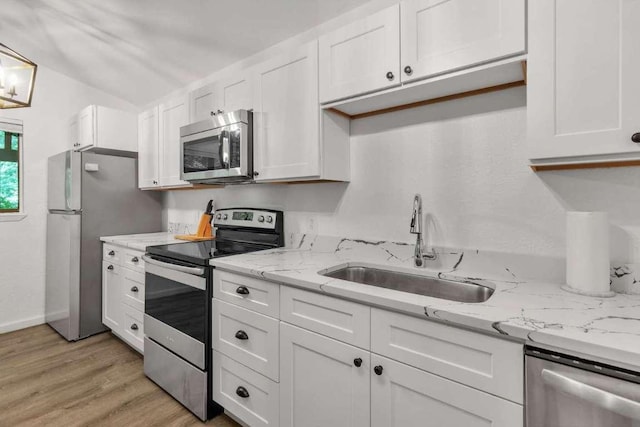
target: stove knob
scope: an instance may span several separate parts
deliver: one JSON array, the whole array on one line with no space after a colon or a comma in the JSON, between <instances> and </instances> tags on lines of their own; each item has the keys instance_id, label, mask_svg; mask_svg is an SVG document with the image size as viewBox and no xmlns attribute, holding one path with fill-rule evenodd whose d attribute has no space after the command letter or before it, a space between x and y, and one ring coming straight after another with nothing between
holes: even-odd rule
<instances>
[{"instance_id":1,"label":"stove knob","mask_svg":"<svg viewBox=\"0 0 640 427\"><path fill-rule=\"evenodd\" d=\"M216 219L220 220L221 218L221 214L217 214Z\"/></svg>"},{"instance_id":2,"label":"stove knob","mask_svg":"<svg viewBox=\"0 0 640 427\"><path fill-rule=\"evenodd\" d=\"M262 223L263 222L265 221L264 215L263 217L262 215L258 217L258 222Z\"/></svg>"},{"instance_id":3,"label":"stove knob","mask_svg":"<svg viewBox=\"0 0 640 427\"><path fill-rule=\"evenodd\" d=\"M228 219L228 215L226 214L224 214L223 219L223 220L227 220Z\"/></svg>"},{"instance_id":4,"label":"stove knob","mask_svg":"<svg viewBox=\"0 0 640 427\"><path fill-rule=\"evenodd\" d=\"M266 222L270 224L274 221L273 220L272 216L267 216L266 221L268 221Z\"/></svg>"}]
</instances>

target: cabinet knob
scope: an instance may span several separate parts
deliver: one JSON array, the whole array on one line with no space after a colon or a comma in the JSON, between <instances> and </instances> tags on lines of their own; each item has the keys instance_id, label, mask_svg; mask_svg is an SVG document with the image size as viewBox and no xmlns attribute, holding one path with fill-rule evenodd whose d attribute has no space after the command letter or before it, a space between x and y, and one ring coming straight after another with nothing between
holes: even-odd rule
<instances>
[{"instance_id":1,"label":"cabinet knob","mask_svg":"<svg viewBox=\"0 0 640 427\"><path fill-rule=\"evenodd\" d=\"M360 358L355 358L353 362L356 367L360 367L362 364L362 359Z\"/></svg>"},{"instance_id":2,"label":"cabinet knob","mask_svg":"<svg viewBox=\"0 0 640 427\"><path fill-rule=\"evenodd\" d=\"M248 295L250 292L247 287L244 286L240 286L236 289L236 293L239 294L244 295Z\"/></svg>"},{"instance_id":3,"label":"cabinet knob","mask_svg":"<svg viewBox=\"0 0 640 427\"><path fill-rule=\"evenodd\" d=\"M211 111L210 114L211 116L215 116L216 114L216 112L215 111Z\"/></svg>"},{"instance_id":4,"label":"cabinet knob","mask_svg":"<svg viewBox=\"0 0 640 427\"><path fill-rule=\"evenodd\" d=\"M408 75L411 75L413 71L411 66L407 66L404 68L404 72Z\"/></svg>"},{"instance_id":5,"label":"cabinet knob","mask_svg":"<svg viewBox=\"0 0 640 427\"><path fill-rule=\"evenodd\" d=\"M137 286L134 286L130 288L131 292L137 293L139 290Z\"/></svg>"},{"instance_id":6,"label":"cabinet knob","mask_svg":"<svg viewBox=\"0 0 640 427\"><path fill-rule=\"evenodd\" d=\"M248 340L249 338L246 332L242 330L238 330L235 335L236 338L240 340Z\"/></svg>"},{"instance_id":7,"label":"cabinet knob","mask_svg":"<svg viewBox=\"0 0 640 427\"><path fill-rule=\"evenodd\" d=\"M115 255L115 251L112 250L108 252L109 257L110 256L114 256Z\"/></svg>"},{"instance_id":8,"label":"cabinet knob","mask_svg":"<svg viewBox=\"0 0 640 427\"><path fill-rule=\"evenodd\" d=\"M259 172L258 171L254 171L253 174L254 177L259 175Z\"/></svg>"},{"instance_id":9,"label":"cabinet knob","mask_svg":"<svg viewBox=\"0 0 640 427\"><path fill-rule=\"evenodd\" d=\"M631 140L635 143L640 143L640 133L634 133L631 138Z\"/></svg>"},{"instance_id":10,"label":"cabinet knob","mask_svg":"<svg viewBox=\"0 0 640 427\"><path fill-rule=\"evenodd\" d=\"M131 260L131 262L136 263L140 262L139 261L138 257L136 257L134 256Z\"/></svg>"},{"instance_id":11,"label":"cabinet knob","mask_svg":"<svg viewBox=\"0 0 640 427\"><path fill-rule=\"evenodd\" d=\"M386 78L390 81L394 80L394 76L393 72L387 72L386 74Z\"/></svg>"},{"instance_id":12,"label":"cabinet knob","mask_svg":"<svg viewBox=\"0 0 640 427\"><path fill-rule=\"evenodd\" d=\"M217 114L223 114L224 112L224 110L220 109L218 109L217 112Z\"/></svg>"},{"instance_id":13,"label":"cabinet knob","mask_svg":"<svg viewBox=\"0 0 640 427\"><path fill-rule=\"evenodd\" d=\"M134 325L133 323L130 327L130 329L135 331L138 330L138 325L134 323Z\"/></svg>"},{"instance_id":14,"label":"cabinet knob","mask_svg":"<svg viewBox=\"0 0 640 427\"><path fill-rule=\"evenodd\" d=\"M236 390L236 394L240 397L244 398L248 398L250 396L249 393L245 387L239 386Z\"/></svg>"},{"instance_id":15,"label":"cabinet knob","mask_svg":"<svg viewBox=\"0 0 640 427\"><path fill-rule=\"evenodd\" d=\"M376 375L381 375L383 371L383 367L380 365L378 365L374 367L374 371Z\"/></svg>"},{"instance_id":16,"label":"cabinet knob","mask_svg":"<svg viewBox=\"0 0 640 427\"><path fill-rule=\"evenodd\" d=\"M114 270L114 266L112 265L110 265L106 268L109 270Z\"/></svg>"}]
</instances>

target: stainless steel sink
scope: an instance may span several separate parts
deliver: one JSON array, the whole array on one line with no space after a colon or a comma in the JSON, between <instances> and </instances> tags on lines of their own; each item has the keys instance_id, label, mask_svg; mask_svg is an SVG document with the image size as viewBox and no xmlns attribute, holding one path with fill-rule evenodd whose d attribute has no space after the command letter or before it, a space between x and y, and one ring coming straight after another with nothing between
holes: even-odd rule
<instances>
[{"instance_id":1,"label":"stainless steel sink","mask_svg":"<svg viewBox=\"0 0 640 427\"><path fill-rule=\"evenodd\" d=\"M349 266L332 271L330 268L325 272L320 272L321 275L334 278L384 288L449 300L470 303L479 303L487 301L492 295L495 290L490 287L475 283L447 280L424 276L398 272L363 266Z\"/></svg>"}]
</instances>

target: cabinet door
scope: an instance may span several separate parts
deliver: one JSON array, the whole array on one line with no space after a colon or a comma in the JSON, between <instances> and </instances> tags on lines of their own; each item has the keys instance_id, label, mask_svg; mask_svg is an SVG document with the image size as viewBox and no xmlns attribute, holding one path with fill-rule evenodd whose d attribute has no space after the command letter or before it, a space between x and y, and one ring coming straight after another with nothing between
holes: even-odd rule
<instances>
[{"instance_id":1,"label":"cabinet door","mask_svg":"<svg viewBox=\"0 0 640 427\"><path fill-rule=\"evenodd\" d=\"M302 426L309 427L342 426L359 427L370 426L370 376L369 353L365 351L326 337L281 322L280 358L281 364L280 387L280 426L285 427ZM354 362L357 358L361 359L359 368Z\"/></svg>"},{"instance_id":2,"label":"cabinet door","mask_svg":"<svg viewBox=\"0 0 640 427\"><path fill-rule=\"evenodd\" d=\"M401 53L402 81L407 82L525 52L525 0L406 0L401 3Z\"/></svg>"},{"instance_id":3,"label":"cabinet door","mask_svg":"<svg viewBox=\"0 0 640 427\"><path fill-rule=\"evenodd\" d=\"M241 73L236 74L232 77L222 80L217 83L218 92L220 97L220 109L224 112L231 112L240 109L249 110L253 109L252 88L250 71L246 71Z\"/></svg>"},{"instance_id":4,"label":"cabinet door","mask_svg":"<svg viewBox=\"0 0 640 427\"><path fill-rule=\"evenodd\" d=\"M77 130L78 128L78 142L79 146L76 148L79 150L90 148L94 146L95 142L95 106L88 106L82 110L78 115Z\"/></svg>"},{"instance_id":5,"label":"cabinet door","mask_svg":"<svg viewBox=\"0 0 640 427\"><path fill-rule=\"evenodd\" d=\"M257 181L292 179L319 176L320 168L319 110L318 95L318 58L317 42L312 42L288 54L266 62L257 66L254 79L254 156Z\"/></svg>"},{"instance_id":6,"label":"cabinet door","mask_svg":"<svg viewBox=\"0 0 640 427\"><path fill-rule=\"evenodd\" d=\"M103 261L102 284L102 321L104 325L116 332L120 333L122 325L122 283L123 281L121 268L118 265Z\"/></svg>"},{"instance_id":7,"label":"cabinet door","mask_svg":"<svg viewBox=\"0 0 640 427\"><path fill-rule=\"evenodd\" d=\"M640 80L637 75L640 68L640 25L640 2L636 0L609 1L605 0L538 0L529 2L529 56L527 100L528 129L531 159L601 155L623 153L636 158L640 157L640 145L631 141L632 134L640 131Z\"/></svg>"},{"instance_id":8,"label":"cabinet door","mask_svg":"<svg viewBox=\"0 0 640 427\"><path fill-rule=\"evenodd\" d=\"M377 355L371 354L371 427L422 427L426 426L449 427L521 427L523 423L523 410L522 406L429 373L408 366ZM383 369L377 372L373 371L377 367Z\"/></svg>"},{"instance_id":9,"label":"cabinet door","mask_svg":"<svg viewBox=\"0 0 640 427\"><path fill-rule=\"evenodd\" d=\"M159 143L158 132L159 128L158 117L158 106L151 109L140 114L138 120L138 158L139 188L144 189L157 187L159 178Z\"/></svg>"},{"instance_id":10,"label":"cabinet door","mask_svg":"<svg viewBox=\"0 0 640 427\"><path fill-rule=\"evenodd\" d=\"M189 121L189 96L185 95L173 99L159 106L159 138L160 142L159 183L162 186L169 186L173 187L182 186L189 186L189 183L180 179L180 127L187 125Z\"/></svg>"},{"instance_id":11,"label":"cabinet door","mask_svg":"<svg viewBox=\"0 0 640 427\"><path fill-rule=\"evenodd\" d=\"M323 103L395 86L400 84L400 43L399 4L390 7L319 38L320 99Z\"/></svg>"},{"instance_id":12,"label":"cabinet door","mask_svg":"<svg viewBox=\"0 0 640 427\"><path fill-rule=\"evenodd\" d=\"M195 90L190 93L190 122L196 122L208 119L220 108L220 98L217 89L216 84L210 84Z\"/></svg>"},{"instance_id":13,"label":"cabinet door","mask_svg":"<svg viewBox=\"0 0 640 427\"><path fill-rule=\"evenodd\" d=\"M78 115L74 115L69 122L69 139L68 143L69 145L69 149L73 150L77 150L79 146L78 139L79 135L78 134Z\"/></svg>"}]
</instances>

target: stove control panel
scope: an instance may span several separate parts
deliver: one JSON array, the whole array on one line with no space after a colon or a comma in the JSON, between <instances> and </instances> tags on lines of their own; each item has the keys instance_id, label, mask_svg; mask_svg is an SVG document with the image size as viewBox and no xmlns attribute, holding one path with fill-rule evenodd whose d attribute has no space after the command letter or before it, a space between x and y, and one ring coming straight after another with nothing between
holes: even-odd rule
<instances>
[{"instance_id":1,"label":"stove control panel","mask_svg":"<svg viewBox=\"0 0 640 427\"><path fill-rule=\"evenodd\" d=\"M223 226L244 227L270 229L276 229L277 217L276 213L268 211L249 209L223 209L216 212L214 216L214 226Z\"/></svg>"}]
</instances>

